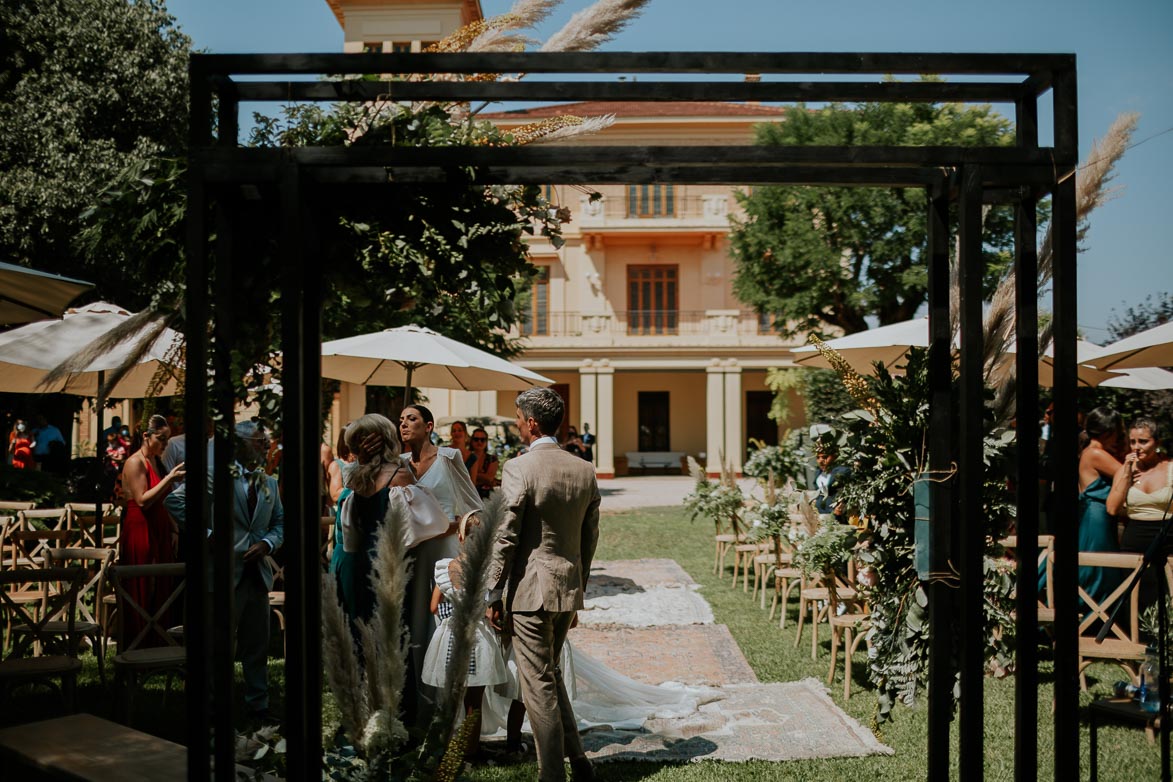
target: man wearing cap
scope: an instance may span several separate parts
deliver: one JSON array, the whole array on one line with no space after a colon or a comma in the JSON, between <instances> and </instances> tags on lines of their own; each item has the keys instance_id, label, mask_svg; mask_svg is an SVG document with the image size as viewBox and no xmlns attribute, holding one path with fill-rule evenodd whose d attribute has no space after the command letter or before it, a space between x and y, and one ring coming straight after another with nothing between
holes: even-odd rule
<instances>
[{"instance_id":1,"label":"man wearing cap","mask_svg":"<svg viewBox=\"0 0 1173 782\"><path fill-rule=\"evenodd\" d=\"M819 470L815 483L818 492L815 502L817 512L821 515L833 515L838 522L843 523L847 518L842 504L838 499L839 492L850 478L852 469L844 465L836 464L839 451L837 440L833 431L828 430L819 436L815 441L816 460Z\"/></svg>"}]
</instances>

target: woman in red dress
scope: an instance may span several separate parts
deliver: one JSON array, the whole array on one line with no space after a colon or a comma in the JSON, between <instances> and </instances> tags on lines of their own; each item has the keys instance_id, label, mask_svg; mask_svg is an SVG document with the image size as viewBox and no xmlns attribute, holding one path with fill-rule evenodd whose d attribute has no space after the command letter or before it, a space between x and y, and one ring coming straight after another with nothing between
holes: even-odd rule
<instances>
[{"instance_id":1,"label":"woman in red dress","mask_svg":"<svg viewBox=\"0 0 1173 782\"><path fill-rule=\"evenodd\" d=\"M123 491L127 499L126 513L120 531L120 565L162 564L174 562L178 536L178 526L165 509L162 501L171 490L175 482L185 476L184 464L180 464L164 476L159 460L166 447L170 434L165 417L153 415L143 433L141 446L125 462L122 475ZM153 615L170 594L170 585L162 579L141 578L126 582L127 592L144 610ZM132 643L146 623L136 611L120 605L122 633L119 649L124 649ZM142 645L149 646L161 645L162 641L155 633L143 639Z\"/></svg>"}]
</instances>

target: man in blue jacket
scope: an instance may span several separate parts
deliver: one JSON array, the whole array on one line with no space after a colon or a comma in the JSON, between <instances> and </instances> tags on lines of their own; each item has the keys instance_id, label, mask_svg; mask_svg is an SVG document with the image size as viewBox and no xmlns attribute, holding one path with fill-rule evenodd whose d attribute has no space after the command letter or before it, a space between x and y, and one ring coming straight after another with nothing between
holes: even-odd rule
<instances>
[{"instance_id":1,"label":"man in blue jacket","mask_svg":"<svg viewBox=\"0 0 1173 782\"><path fill-rule=\"evenodd\" d=\"M234 483L233 519L234 523L234 612L233 625L237 657L241 660L245 685L245 702L251 719L268 720L267 652L269 639L270 611L268 595L274 580L273 568L267 557L282 545L284 515L276 478L265 474L262 468L267 448L267 439L257 423L247 421L236 424L236 465ZM165 506L182 527L186 517L186 483L165 498ZM212 480L209 472L207 508L212 506ZM207 590L213 589L210 569L206 581ZM209 518L209 538L213 532Z\"/></svg>"},{"instance_id":2,"label":"man in blue jacket","mask_svg":"<svg viewBox=\"0 0 1173 782\"><path fill-rule=\"evenodd\" d=\"M839 492L851 477L851 469L844 465L837 465L838 445L833 431L828 431L815 440L816 460L819 470L815 483L818 492L815 503L816 509L820 515L833 515L838 522L842 523L846 521L845 509L838 499Z\"/></svg>"}]
</instances>

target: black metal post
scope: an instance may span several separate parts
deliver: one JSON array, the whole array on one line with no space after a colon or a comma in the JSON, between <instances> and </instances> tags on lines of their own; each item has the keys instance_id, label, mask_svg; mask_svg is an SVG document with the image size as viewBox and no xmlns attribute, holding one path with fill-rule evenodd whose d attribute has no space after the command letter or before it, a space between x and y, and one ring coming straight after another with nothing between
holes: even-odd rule
<instances>
[{"instance_id":1,"label":"black metal post","mask_svg":"<svg viewBox=\"0 0 1173 782\"><path fill-rule=\"evenodd\" d=\"M187 773L188 780L207 780L210 774L210 763L207 749L211 738L210 657L208 642L212 629L205 625L207 540L205 523L207 499L206 491L196 490L186 493L187 527L185 531L186 589L185 643L188 651L186 663ZM193 439L185 455L188 487L204 488L207 480L207 449L203 447L203 425L207 412L207 378L208 352L206 326L209 318L209 301L207 287L207 257L206 192L201 169L193 164L189 169L186 215L187 232L186 321L185 413ZM197 114L197 85L193 78L193 119Z\"/></svg>"},{"instance_id":2,"label":"black metal post","mask_svg":"<svg viewBox=\"0 0 1173 782\"><path fill-rule=\"evenodd\" d=\"M982 192L979 167L962 166L960 176L958 277L960 290L960 444L958 484L960 523L959 567L961 580L960 599L960 719L959 764L961 781L982 780L984 776L984 661L985 643L984 588L985 520L982 510L982 490L984 479L984 437L983 317Z\"/></svg>"},{"instance_id":3,"label":"black metal post","mask_svg":"<svg viewBox=\"0 0 1173 782\"><path fill-rule=\"evenodd\" d=\"M322 754L321 732L320 563L318 510L320 506L317 445L320 423L320 273L312 243L316 240L298 166L291 163L283 168L280 182L282 278L281 287L283 367L283 481L286 504L285 545L287 549L286 588L288 594L286 682L288 745L288 777L291 782L319 780Z\"/></svg>"},{"instance_id":4,"label":"black metal post","mask_svg":"<svg viewBox=\"0 0 1173 782\"><path fill-rule=\"evenodd\" d=\"M1077 131L1075 75L1073 70L1056 73L1053 90L1058 181L1053 192L1053 329L1054 361L1052 451L1060 457L1054 460L1052 502L1055 519L1065 520L1054 531L1054 593L1061 596L1078 594L1078 462L1073 456L1078 453L1076 344L1077 336L1076 289L1077 266L1075 166L1077 162ZM1059 782L1078 778L1080 758L1078 657L1078 606L1076 600L1056 600L1054 628L1055 712L1055 780Z\"/></svg>"},{"instance_id":5,"label":"black metal post","mask_svg":"<svg viewBox=\"0 0 1173 782\"><path fill-rule=\"evenodd\" d=\"M1169 697L1170 693L1167 640L1168 630L1168 585L1164 565L1168 558L1162 555L1160 559L1162 565L1156 566L1158 587L1157 596L1158 606L1158 710L1160 725L1161 778L1163 782L1169 782L1171 778L1170 753Z\"/></svg>"},{"instance_id":6,"label":"black metal post","mask_svg":"<svg viewBox=\"0 0 1173 782\"><path fill-rule=\"evenodd\" d=\"M96 431L95 436L97 464L99 470L104 470L105 451L104 424L104 397L102 393L102 387L105 381L105 372L100 369L97 373L96 389L94 400L96 419ZM103 515L103 499L99 488L94 497L95 506L94 521L95 527L94 546L101 546L104 534Z\"/></svg>"},{"instance_id":7,"label":"black metal post","mask_svg":"<svg viewBox=\"0 0 1173 782\"><path fill-rule=\"evenodd\" d=\"M1016 350L1016 438L1017 458L1016 528L1018 539L1017 561L1015 705L1015 725L1028 725L1037 718L1038 700L1038 581L1037 577L1038 499L1038 394L1037 203L1029 188L1023 188L1022 197L1015 206L1014 247ZM1038 737L1035 730L1016 730L1015 735L1015 782L1033 782L1038 776ZM1031 95L1018 103L1016 131L1018 146L1037 146L1037 102Z\"/></svg>"},{"instance_id":8,"label":"black metal post","mask_svg":"<svg viewBox=\"0 0 1173 782\"><path fill-rule=\"evenodd\" d=\"M952 335L950 316L949 223L949 198L944 181L929 191L928 215L929 386L930 390L929 426L930 514L930 563L933 577L928 584L930 634L929 671L928 780L949 780L950 726L953 720L953 679L954 588L944 578L950 567L950 543L955 521L952 503L953 477L947 477L954 461L952 427L953 403Z\"/></svg>"},{"instance_id":9,"label":"black metal post","mask_svg":"<svg viewBox=\"0 0 1173 782\"><path fill-rule=\"evenodd\" d=\"M234 480L229 467L234 462L235 440L234 426L235 414L231 354L235 331L232 295L235 225L228 213L229 192L218 192L215 210L216 242L214 277L214 327L213 379L215 420L213 463L211 470L213 482L213 536L212 541L213 627L220 630L213 634L212 686L213 696L215 777L218 782L231 782L235 777L235 734L233 726L234 640L234 546L236 535L233 515Z\"/></svg>"}]
</instances>

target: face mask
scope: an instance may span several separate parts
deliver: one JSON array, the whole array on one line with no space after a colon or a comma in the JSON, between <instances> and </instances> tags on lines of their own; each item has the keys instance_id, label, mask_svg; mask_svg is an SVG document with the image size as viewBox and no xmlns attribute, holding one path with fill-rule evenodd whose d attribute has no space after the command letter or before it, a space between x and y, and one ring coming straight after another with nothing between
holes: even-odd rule
<instances>
[{"instance_id":1,"label":"face mask","mask_svg":"<svg viewBox=\"0 0 1173 782\"><path fill-rule=\"evenodd\" d=\"M16 428L18 432L22 432L26 431L26 426L22 423L23 424L18 424Z\"/></svg>"}]
</instances>

